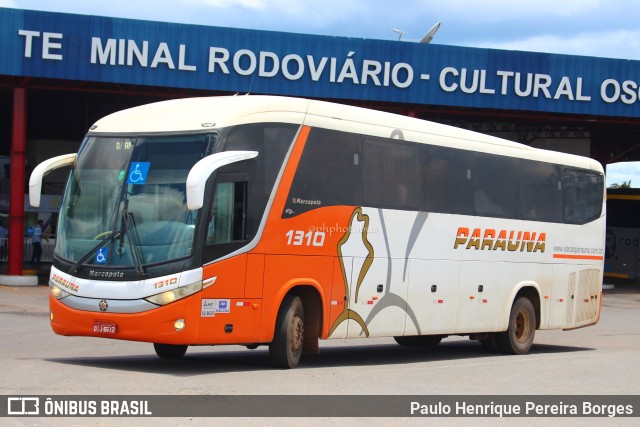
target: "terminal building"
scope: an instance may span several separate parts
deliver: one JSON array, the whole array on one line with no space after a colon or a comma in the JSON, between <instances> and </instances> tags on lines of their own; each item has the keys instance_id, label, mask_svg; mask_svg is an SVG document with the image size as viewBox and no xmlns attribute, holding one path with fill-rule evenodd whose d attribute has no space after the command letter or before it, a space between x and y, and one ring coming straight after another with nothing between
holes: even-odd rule
<instances>
[{"instance_id":1,"label":"terminal building","mask_svg":"<svg viewBox=\"0 0 640 427\"><path fill-rule=\"evenodd\" d=\"M58 171L49 176L43 188L43 202L38 209L31 207L26 196L29 172L44 159L77 151L86 131L97 119L117 110L151 102L180 97L263 94L313 98L393 112L474 130L536 147L589 156L604 164L640 160L640 61L416 43L238 29L0 8L0 140L0 154L3 165L0 205L2 225L13 236L23 236L29 226L42 218L54 233L66 172ZM10 239L9 251L3 251L9 274L21 274L24 239Z\"/></svg>"}]
</instances>

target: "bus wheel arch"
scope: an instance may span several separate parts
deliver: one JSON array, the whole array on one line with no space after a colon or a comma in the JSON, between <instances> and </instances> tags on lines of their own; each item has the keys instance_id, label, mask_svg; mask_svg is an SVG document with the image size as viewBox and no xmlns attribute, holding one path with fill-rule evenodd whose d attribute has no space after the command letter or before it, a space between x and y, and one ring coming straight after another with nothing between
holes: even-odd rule
<instances>
[{"instance_id":1,"label":"bus wheel arch","mask_svg":"<svg viewBox=\"0 0 640 427\"><path fill-rule=\"evenodd\" d=\"M287 369L294 368L298 365L301 354L319 353L318 341L321 333L323 321L322 300L319 293L313 286L301 285L291 289L283 298L277 314L273 340L269 345L269 355L272 362L275 366Z\"/></svg>"},{"instance_id":2,"label":"bus wheel arch","mask_svg":"<svg viewBox=\"0 0 640 427\"><path fill-rule=\"evenodd\" d=\"M526 354L531 349L535 335L535 331L540 327L540 304L539 293L535 287L529 286L520 289L516 295L511 306L509 316L508 323L506 331L494 334L495 340L495 345L500 352L507 354Z\"/></svg>"},{"instance_id":3,"label":"bus wheel arch","mask_svg":"<svg viewBox=\"0 0 640 427\"><path fill-rule=\"evenodd\" d=\"M539 329L541 325L541 304L540 291L537 286L532 283L527 285L522 286L518 291L512 301L512 307L520 297L524 297L528 299L533 306L534 311L535 315L535 329Z\"/></svg>"}]
</instances>

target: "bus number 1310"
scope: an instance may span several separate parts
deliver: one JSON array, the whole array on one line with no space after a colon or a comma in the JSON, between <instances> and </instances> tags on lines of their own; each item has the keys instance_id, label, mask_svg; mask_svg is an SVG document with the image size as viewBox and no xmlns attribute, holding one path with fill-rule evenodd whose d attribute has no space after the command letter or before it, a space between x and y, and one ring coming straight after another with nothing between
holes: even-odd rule
<instances>
[{"instance_id":1,"label":"bus number 1310","mask_svg":"<svg viewBox=\"0 0 640 427\"><path fill-rule=\"evenodd\" d=\"M290 230L286 233L287 239L287 244L295 246L313 246L320 247L324 245L325 237L325 232L321 231L309 231L305 233L303 230Z\"/></svg>"}]
</instances>

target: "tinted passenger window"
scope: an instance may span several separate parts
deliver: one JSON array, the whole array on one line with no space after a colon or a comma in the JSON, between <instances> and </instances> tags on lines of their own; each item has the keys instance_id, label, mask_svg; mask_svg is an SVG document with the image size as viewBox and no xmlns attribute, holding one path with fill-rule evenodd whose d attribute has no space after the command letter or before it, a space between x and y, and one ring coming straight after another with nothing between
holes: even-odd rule
<instances>
[{"instance_id":1,"label":"tinted passenger window","mask_svg":"<svg viewBox=\"0 0 640 427\"><path fill-rule=\"evenodd\" d=\"M422 183L422 210L432 212L471 215L475 214L473 199L474 191L471 173L473 156L471 151L459 150L442 147L425 145L421 149Z\"/></svg>"},{"instance_id":2,"label":"tinted passenger window","mask_svg":"<svg viewBox=\"0 0 640 427\"><path fill-rule=\"evenodd\" d=\"M254 190L254 196L268 198L281 167L285 156L292 142L298 127L297 125L277 123L261 123L233 127L228 133L225 151L259 151L259 156L253 159L230 165L225 171L247 170L251 169L251 175L256 178L256 183L259 183Z\"/></svg>"},{"instance_id":3,"label":"tinted passenger window","mask_svg":"<svg viewBox=\"0 0 640 427\"><path fill-rule=\"evenodd\" d=\"M418 210L420 201L418 152L416 144L405 144L392 140L382 140L368 138L363 144L363 194L364 204L368 206L407 210Z\"/></svg>"},{"instance_id":4,"label":"tinted passenger window","mask_svg":"<svg viewBox=\"0 0 640 427\"><path fill-rule=\"evenodd\" d=\"M221 182L216 185L214 199L209 214L208 220L206 245L223 244L239 241L247 240L245 223L246 205L246 199L248 183L244 181L238 182Z\"/></svg>"},{"instance_id":5,"label":"tinted passenger window","mask_svg":"<svg viewBox=\"0 0 640 427\"><path fill-rule=\"evenodd\" d=\"M518 218L518 176L518 159L481 153L474 153L474 167L472 171L472 178L474 182L474 202L476 213L482 216L510 218Z\"/></svg>"},{"instance_id":6,"label":"tinted passenger window","mask_svg":"<svg viewBox=\"0 0 640 427\"><path fill-rule=\"evenodd\" d=\"M587 170L567 168L560 165L445 147L394 140L314 128L310 133L290 190L283 217L289 217L323 206L343 205L408 210L548 222L581 224L592 221L601 215L604 180L601 174Z\"/></svg>"},{"instance_id":7,"label":"tinted passenger window","mask_svg":"<svg viewBox=\"0 0 640 427\"><path fill-rule=\"evenodd\" d=\"M360 136L353 134L315 128L310 133L290 190L283 217L290 217L319 207L341 205L361 206L362 202Z\"/></svg>"},{"instance_id":8,"label":"tinted passenger window","mask_svg":"<svg viewBox=\"0 0 640 427\"><path fill-rule=\"evenodd\" d=\"M561 167L552 164L526 160L521 160L520 165L520 199L521 215L522 219L535 221L554 222L558 223L563 222L563 199Z\"/></svg>"},{"instance_id":9,"label":"tinted passenger window","mask_svg":"<svg viewBox=\"0 0 640 427\"><path fill-rule=\"evenodd\" d=\"M249 228L249 222L253 217L247 213L250 209L248 197L250 183L245 173L218 173L213 191L213 199L208 210L205 214L206 220L205 236L203 252L203 260L207 262L224 256L246 245L255 236L255 230Z\"/></svg>"},{"instance_id":10,"label":"tinted passenger window","mask_svg":"<svg viewBox=\"0 0 640 427\"><path fill-rule=\"evenodd\" d=\"M565 223L582 224L593 221L601 216L603 203L604 179L602 175L591 171L581 170L566 168L564 172L563 181L565 204Z\"/></svg>"}]
</instances>

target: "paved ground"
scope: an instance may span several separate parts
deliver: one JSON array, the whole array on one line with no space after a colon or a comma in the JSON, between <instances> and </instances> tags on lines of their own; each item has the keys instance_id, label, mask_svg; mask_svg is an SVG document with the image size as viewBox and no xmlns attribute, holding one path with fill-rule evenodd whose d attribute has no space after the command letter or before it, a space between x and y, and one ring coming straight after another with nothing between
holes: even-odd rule
<instances>
[{"instance_id":1,"label":"paved ground","mask_svg":"<svg viewBox=\"0 0 640 427\"><path fill-rule=\"evenodd\" d=\"M538 331L531 353L525 356L502 356L484 352L479 344L460 337L449 337L434 351L403 348L387 338L367 340L333 340L321 342L321 354L305 358L298 369L288 371L274 370L268 365L265 348L250 351L238 346L192 347L182 361L163 361L156 357L150 344L80 337L61 337L52 333L48 324L47 287L13 288L0 285L0 395L155 395L363 395L406 395L435 396L458 395L477 396L492 395L640 395L640 327L640 284L617 282L614 288L604 291L602 317L597 326L571 331ZM261 420L237 418L211 419L193 417L176 419L45 418L0 420L0 425L77 426L92 425L210 425L217 422L226 425L333 425L337 423L368 426L423 425L427 422L449 425L487 424L482 419L296 418L270 418ZM489 422L511 425L531 424L536 425L601 425L603 419L516 419L493 419ZM636 419L605 420L616 425L638 425Z\"/></svg>"}]
</instances>

